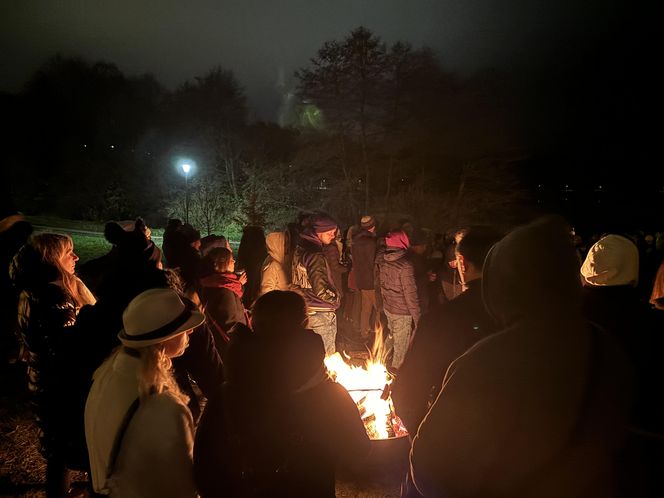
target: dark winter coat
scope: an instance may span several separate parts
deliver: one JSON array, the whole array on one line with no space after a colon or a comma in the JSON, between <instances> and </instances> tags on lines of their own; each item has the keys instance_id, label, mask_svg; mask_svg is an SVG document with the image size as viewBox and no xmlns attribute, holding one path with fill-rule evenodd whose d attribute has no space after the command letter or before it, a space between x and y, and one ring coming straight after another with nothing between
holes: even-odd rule
<instances>
[{"instance_id":1,"label":"dark winter coat","mask_svg":"<svg viewBox=\"0 0 664 498\"><path fill-rule=\"evenodd\" d=\"M340 299L343 295L343 274L348 272L348 268L340 263L340 253L337 245L334 241L323 248L323 253L326 259L334 285L338 292Z\"/></svg>"},{"instance_id":2,"label":"dark winter coat","mask_svg":"<svg viewBox=\"0 0 664 498\"><path fill-rule=\"evenodd\" d=\"M32 231L32 227L30 223L23 221L21 215L16 215L1 220L4 225L0 233L0 294L2 298L0 302L0 361L7 362L10 358L14 360L18 353L17 328L17 315L18 293L12 284L9 273L10 264L14 256L27 241Z\"/></svg>"},{"instance_id":3,"label":"dark winter coat","mask_svg":"<svg viewBox=\"0 0 664 498\"><path fill-rule=\"evenodd\" d=\"M387 247L379 264L380 287L384 309L391 313L399 315L410 315L417 325L420 317L420 308L413 264L409 258L407 250Z\"/></svg>"},{"instance_id":4,"label":"dark winter coat","mask_svg":"<svg viewBox=\"0 0 664 498\"><path fill-rule=\"evenodd\" d=\"M352 461L363 458L369 450L369 442L356 406L344 388L325 377L323 364L324 350L321 338L309 330L302 329L283 334L278 332L260 335L247 330L233 333L225 367L228 379L218 394L209 400L197 430L194 451L194 464L197 486L202 498L229 497L312 497L331 498L335 496L335 466L338 460Z\"/></svg>"},{"instance_id":5,"label":"dark winter coat","mask_svg":"<svg viewBox=\"0 0 664 498\"><path fill-rule=\"evenodd\" d=\"M664 347L664 313L652 310L641 300L639 290L633 287L627 286L601 286L583 287L584 311L587 319L617 339L636 375L636 397L631 424L645 431L664 435L664 402L659 394L664 371L660 357Z\"/></svg>"},{"instance_id":6,"label":"dark winter coat","mask_svg":"<svg viewBox=\"0 0 664 498\"><path fill-rule=\"evenodd\" d=\"M441 389L443 379L451 363L477 342L496 331L496 324L484 307L481 294L481 279L468 282L468 289L452 301L437 306L428 313L422 316L410 349L393 385L392 393L396 411L409 429L414 432L419 425Z\"/></svg>"},{"instance_id":7,"label":"dark winter coat","mask_svg":"<svg viewBox=\"0 0 664 498\"><path fill-rule=\"evenodd\" d=\"M228 334L232 327L237 323L247 325L246 311L242 302L242 287L236 274L230 273L214 273L200 279L200 294L201 302L204 308L208 325L214 336L217 349L222 357L229 339Z\"/></svg>"},{"instance_id":8,"label":"dark winter coat","mask_svg":"<svg viewBox=\"0 0 664 498\"><path fill-rule=\"evenodd\" d=\"M292 283L294 290L298 290L303 296L310 311L335 311L339 306L340 300L339 293L334 284L323 250L322 244L316 235L311 233L302 233L293 257L292 266Z\"/></svg>"},{"instance_id":9,"label":"dark winter coat","mask_svg":"<svg viewBox=\"0 0 664 498\"><path fill-rule=\"evenodd\" d=\"M590 327L583 317L577 259L566 224L558 218L549 218L515 230L494 246L484 264L482 292L486 306L501 326L501 330L481 341L452 363L445 377L440 394L419 428L411 449L411 467L415 485L426 496L473 497L611 497L615 495L615 456L623 439L627 406L624 363L610 337Z\"/></svg>"},{"instance_id":10,"label":"dark winter coat","mask_svg":"<svg viewBox=\"0 0 664 498\"><path fill-rule=\"evenodd\" d=\"M357 290L374 290L374 265L377 247L375 234L365 229L363 229L353 235L351 253L353 268L353 273Z\"/></svg>"},{"instance_id":11,"label":"dark winter coat","mask_svg":"<svg viewBox=\"0 0 664 498\"><path fill-rule=\"evenodd\" d=\"M79 359L84 370L86 380L91 383L92 375L114 348L120 344L116 334L123 328L122 315L129 302L140 293L152 288L171 287L168 273L155 267L145 264L134 266L117 266L116 271L103 281L99 289L98 300L94 306L84 306L80 311L76 328L85 354ZM200 333L200 338L192 339L190 346L185 351L184 356L191 358L189 364L195 364L196 368L184 373L175 371L177 381L188 382L187 372L206 395L205 386L215 386L223 376L220 360L216 350L207 349L208 338L205 333ZM178 360L178 367L183 368L180 364L187 365L186 361ZM200 343L201 347L191 347ZM180 385L186 390L186 386Z\"/></svg>"},{"instance_id":12,"label":"dark winter coat","mask_svg":"<svg viewBox=\"0 0 664 498\"><path fill-rule=\"evenodd\" d=\"M85 353L81 348L75 332L76 314L76 302L60 285L51 282L57 277L57 270L49 265L42 263L33 255L30 262L24 257L15 260L16 264L12 268L12 276L16 285L21 291L18 307L18 324L23 350L22 355L28 366L28 384L33 396L34 409L41 431L42 452L48 458L54 455L64 456L69 465L76 468L85 468L87 457L83 428L83 407L77 394L88 386L81 376L78 368L80 359ZM25 246L19 256L25 256L32 248Z\"/></svg>"},{"instance_id":13,"label":"dark winter coat","mask_svg":"<svg viewBox=\"0 0 664 498\"><path fill-rule=\"evenodd\" d=\"M246 271L247 281L242 299L246 307L250 308L259 295L260 291L263 263L268 255L263 228L259 226L248 226L244 228L238 251L237 257L236 270L243 270Z\"/></svg>"},{"instance_id":14,"label":"dark winter coat","mask_svg":"<svg viewBox=\"0 0 664 498\"><path fill-rule=\"evenodd\" d=\"M129 302L140 293L151 288L168 287L168 281L166 273L153 266L142 265L130 266L116 263L99 286L97 293L98 300L94 306L84 306L80 311L76 328L86 352L85 356L81 360L87 378L91 383L92 375L114 348L120 344L116 334L123 328L122 315Z\"/></svg>"}]
</instances>

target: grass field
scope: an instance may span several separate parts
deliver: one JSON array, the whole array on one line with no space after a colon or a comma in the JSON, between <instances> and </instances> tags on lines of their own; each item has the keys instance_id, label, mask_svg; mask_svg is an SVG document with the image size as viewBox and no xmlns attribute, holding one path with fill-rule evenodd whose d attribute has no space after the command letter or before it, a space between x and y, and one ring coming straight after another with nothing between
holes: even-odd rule
<instances>
[{"instance_id":1,"label":"grass field","mask_svg":"<svg viewBox=\"0 0 664 498\"><path fill-rule=\"evenodd\" d=\"M36 231L53 231L59 233L67 233L73 238L75 253L80 257L80 264L100 256L108 252L111 248L111 244L107 242L103 235L103 232L105 223L79 220L73 220L50 216L28 216L27 220L35 226ZM163 233L164 229L150 227L152 234L152 238L156 245L161 248ZM234 251L237 251L238 245L236 241L231 241L231 245Z\"/></svg>"}]
</instances>

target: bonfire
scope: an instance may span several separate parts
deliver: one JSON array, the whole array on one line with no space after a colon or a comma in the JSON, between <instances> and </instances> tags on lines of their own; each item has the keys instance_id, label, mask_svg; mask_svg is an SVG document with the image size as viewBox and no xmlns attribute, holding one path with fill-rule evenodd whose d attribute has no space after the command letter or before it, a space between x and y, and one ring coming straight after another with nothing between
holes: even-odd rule
<instances>
[{"instance_id":1,"label":"bonfire","mask_svg":"<svg viewBox=\"0 0 664 498\"><path fill-rule=\"evenodd\" d=\"M382 328L377 328L373 345L368 358L358 365L346 354L335 353L325 358L325 363L331 378L346 388L350 395L357 405L368 435L373 440L379 440L401 438L409 434L395 411L390 394L390 386L395 377L386 368L385 361L389 351L385 350L382 338Z\"/></svg>"}]
</instances>

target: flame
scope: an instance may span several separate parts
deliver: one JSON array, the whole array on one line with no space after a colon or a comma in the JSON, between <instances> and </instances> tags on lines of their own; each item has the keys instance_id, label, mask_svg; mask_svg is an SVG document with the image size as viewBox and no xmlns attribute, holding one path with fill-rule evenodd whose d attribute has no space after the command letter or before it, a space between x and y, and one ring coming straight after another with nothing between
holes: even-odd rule
<instances>
[{"instance_id":1,"label":"flame","mask_svg":"<svg viewBox=\"0 0 664 498\"><path fill-rule=\"evenodd\" d=\"M345 353L335 353L325 358L325 364L332 379L345 387L357 405L368 435L372 439L386 439L405 436L408 432L395 412L389 392L389 387L395 377L386 369L385 361L389 352L384 346L382 327L378 326L376 330L375 338L367 360L361 365L353 365L351 357Z\"/></svg>"}]
</instances>

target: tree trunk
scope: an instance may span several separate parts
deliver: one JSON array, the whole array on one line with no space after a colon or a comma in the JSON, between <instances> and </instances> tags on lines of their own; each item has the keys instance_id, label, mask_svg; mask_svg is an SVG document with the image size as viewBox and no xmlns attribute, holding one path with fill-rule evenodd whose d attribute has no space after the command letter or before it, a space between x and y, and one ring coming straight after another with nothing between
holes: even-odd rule
<instances>
[{"instance_id":1,"label":"tree trunk","mask_svg":"<svg viewBox=\"0 0 664 498\"><path fill-rule=\"evenodd\" d=\"M465 189L466 175L468 165L466 162L462 167L459 186L457 194L454 216L453 217L453 222L454 226L458 226L460 216L461 206L464 194Z\"/></svg>"},{"instance_id":2,"label":"tree trunk","mask_svg":"<svg viewBox=\"0 0 664 498\"><path fill-rule=\"evenodd\" d=\"M387 180L386 193L384 202L385 204L385 208L386 214L389 214L390 210L391 185L392 181L392 176L394 161L394 157L390 155L388 169Z\"/></svg>"}]
</instances>

